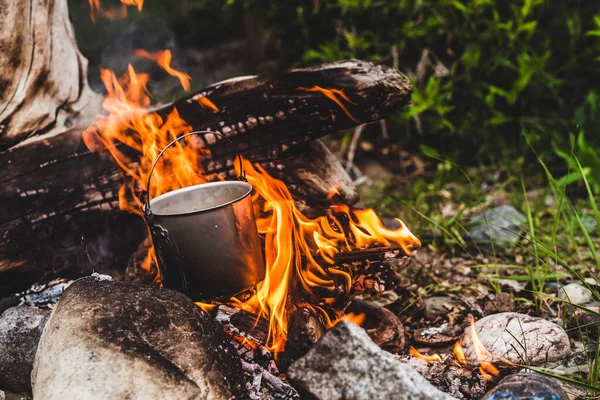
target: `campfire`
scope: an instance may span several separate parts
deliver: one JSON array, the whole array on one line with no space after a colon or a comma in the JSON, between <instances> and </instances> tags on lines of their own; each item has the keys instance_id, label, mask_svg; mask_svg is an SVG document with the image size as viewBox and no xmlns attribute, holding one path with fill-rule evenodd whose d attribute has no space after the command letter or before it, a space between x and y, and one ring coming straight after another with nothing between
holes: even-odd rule
<instances>
[{"instance_id":1,"label":"campfire","mask_svg":"<svg viewBox=\"0 0 600 400\"><path fill-rule=\"evenodd\" d=\"M413 254L420 246L420 242L399 219L399 229L391 230L386 228L372 209L353 209L339 200L339 193L336 187L331 188L328 195L329 206L320 210L321 216L311 219L302 213L284 182L274 178L263 168L245 159L237 167L236 176L244 172L244 178L254 187L253 200L258 231L263 241L267 275L249 298L222 300L227 304L249 311L269 321L267 348L275 352L283 352L288 333L289 310L301 302L309 306L327 328L332 327L344 314L352 287L353 270L336 265L336 255L372 249L397 248L407 255ZM160 115L148 111L151 99L146 87L149 75L138 73L130 66L126 75L118 80L111 71L102 70L102 79L108 91L102 105L109 115L101 115L83 134L89 150L109 152L128 177L119 191L119 206L123 209L142 216L142 195L146 194L151 165L168 143L182 135L192 132L193 128L181 118L175 107L164 120ZM225 174L208 173L203 166L211 162L211 154L202 138L191 136L188 141L166 150L153 172L152 183L148 196L154 197L180 188L225 179ZM137 53L156 61L171 75L179 79L184 89L189 88L189 76L172 68L170 64L171 55L169 50L152 55L139 49ZM343 91L335 88L327 89L316 86L311 88L298 87L298 91L315 91L321 93L342 109L347 118L355 119L342 101L353 104ZM212 102L208 97L201 95L196 98L198 109L207 107L215 114L219 114L219 105ZM224 127L219 131L205 133L204 139L210 144L231 132L231 128ZM157 260L154 250L150 248L142 264L146 270ZM125 153L131 149L142 156L135 162ZM226 165L233 168L234 160L227 160ZM252 129L252 124L248 122L243 129Z\"/></svg>"},{"instance_id":2,"label":"campfire","mask_svg":"<svg viewBox=\"0 0 600 400\"><path fill-rule=\"evenodd\" d=\"M393 307L422 294L419 287L404 285L398 272L415 264L415 254L422 244L401 219L383 221L373 209L360 208L350 158L346 168L319 137L353 128L357 138L365 124L381 121L410 102L411 81L396 69L359 60L350 60L220 81L193 93L190 75L176 67L173 51L138 49L122 77L105 68L99 72L106 94L93 93L87 81L87 61L78 50L71 25L54 22L69 20L66 0L31 4L35 35L19 30L10 61L0 61L0 67L16 73L4 85L9 96L1 115L3 185L2 240L0 244L0 306L0 349L0 388L36 396L134 398L141 393L148 398L211 398L298 399L304 391L318 398L387 398L402 392L408 398L448 399L447 394L480 396L509 369L522 365L508 325L517 324L532 333L544 329L551 339L531 340L537 363L553 347L569 350L567 334L550 322L509 312L466 318L476 307L449 317L443 326L423 328L421 317L405 316ZM211 295L189 290L186 271L174 271L187 284L176 287L169 279L173 266L156 240L156 232L164 235L164 246L180 250L170 233L151 221L151 202L198 187L223 187L234 183L249 190L207 209L233 208L232 232L254 233L257 252L251 256L229 242L230 236L214 234L211 239L221 241L210 258L200 253L206 240L193 227L189 229L188 248L198 248L196 269L201 279L213 267L215 252L241 265L218 265L240 274L261 269L260 277L242 288L224 280ZM161 67L161 74L180 85L186 93L166 105L153 99L151 75L135 63ZM103 7L99 0L89 0L91 20L124 18L129 8L143 9L143 0L123 0L114 7ZM422 348L415 332L429 329L443 339ZM499 350L485 333L490 325L508 344ZM0 8L0 14L27 16L15 2ZM196 204L174 216L206 211ZM394 298L384 305L375 303L385 294ZM233 209L242 198L250 207ZM232 235L242 242L246 235Z\"/></svg>"}]
</instances>

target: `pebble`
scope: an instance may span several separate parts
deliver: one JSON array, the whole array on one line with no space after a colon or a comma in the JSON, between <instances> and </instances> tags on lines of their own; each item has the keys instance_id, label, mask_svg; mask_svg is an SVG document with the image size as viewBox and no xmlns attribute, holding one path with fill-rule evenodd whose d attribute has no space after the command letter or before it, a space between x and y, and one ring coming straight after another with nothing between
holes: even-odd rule
<instances>
[{"instance_id":1,"label":"pebble","mask_svg":"<svg viewBox=\"0 0 600 400\"><path fill-rule=\"evenodd\" d=\"M592 292L587 288L578 283L573 282L559 287L557 297L565 300L572 304L578 305L582 305L588 303L592 301Z\"/></svg>"}]
</instances>

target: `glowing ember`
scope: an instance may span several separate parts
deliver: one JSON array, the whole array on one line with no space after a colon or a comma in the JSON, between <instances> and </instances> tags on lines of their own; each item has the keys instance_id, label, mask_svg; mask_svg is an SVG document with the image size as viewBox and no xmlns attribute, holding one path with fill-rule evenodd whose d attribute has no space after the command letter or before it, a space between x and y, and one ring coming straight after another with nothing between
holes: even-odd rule
<instances>
[{"instance_id":1,"label":"glowing ember","mask_svg":"<svg viewBox=\"0 0 600 400\"><path fill-rule=\"evenodd\" d=\"M228 335L236 342L247 348L254 350L258 348L259 346L257 343L250 339L236 335L235 335L230 332L225 330L225 333Z\"/></svg>"},{"instance_id":2,"label":"glowing ember","mask_svg":"<svg viewBox=\"0 0 600 400\"><path fill-rule=\"evenodd\" d=\"M96 15L101 15L110 20L113 20L125 18L127 15L127 6L136 6L138 11L142 11L143 5L143 0L121 0L121 4L119 8L112 8L109 10L104 10L101 5L99 0L88 0L90 7L90 17L92 22L96 23Z\"/></svg>"},{"instance_id":3,"label":"glowing ember","mask_svg":"<svg viewBox=\"0 0 600 400\"><path fill-rule=\"evenodd\" d=\"M169 50L160 51L152 54L143 49L135 50L135 54L155 61L160 66L169 74L174 77L178 78L184 90L188 91L190 88L190 81L191 79L189 75L180 71L176 70L171 67L172 55L171 51Z\"/></svg>"},{"instance_id":4,"label":"glowing ember","mask_svg":"<svg viewBox=\"0 0 600 400\"><path fill-rule=\"evenodd\" d=\"M334 192L331 199L332 204L326 215L311 220L299 211L290 192L283 182L272 177L261 167L242 160L247 180L254 188L253 200L259 233L264 237L265 247L266 277L257 286L255 295L243 303L236 299L231 300L232 305L252 312L270 321L266 347L277 352L282 351L287 338L288 310L298 304L289 299L310 298L315 312L329 329L340 317L359 322L359 315L344 315L343 309L334 307L351 289L352 276L350 272L335 265L335 255L340 252L382 246L400 247L408 256L420 247L420 242L400 220L400 229L392 230L385 228L373 210L355 210L335 200ZM175 109L164 119L157 114L148 112L150 97L146 89L147 75L135 73L131 65L126 75L118 81L111 71L103 70L101 76L108 92L103 104L108 115L100 116L84 133L84 141L91 150L107 150L126 173L127 178L119 194L120 208L142 215L140 195L146 189L145 185L152 162L170 141L192 130ZM163 193L185 187L218 179L217 175L208 175L201 167L201 159L209 154L192 139L188 141L176 144L166 151L154 171L149 195L153 198ZM318 90L333 100L352 118L337 96L350 101L340 90L315 87L307 90ZM218 111L217 106L201 95L198 99L199 106ZM124 149L133 149L140 155L139 161L125 155ZM147 268L154 257L153 251L146 259Z\"/></svg>"},{"instance_id":5,"label":"glowing ember","mask_svg":"<svg viewBox=\"0 0 600 400\"><path fill-rule=\"evenodd\" d=\"M410 354L414 357L418 358L427 362L441 362L442 360L439 354L434 354L430 356L421 354L417 349L411 346L409 350Z\"/></svg>"}]
</instances>

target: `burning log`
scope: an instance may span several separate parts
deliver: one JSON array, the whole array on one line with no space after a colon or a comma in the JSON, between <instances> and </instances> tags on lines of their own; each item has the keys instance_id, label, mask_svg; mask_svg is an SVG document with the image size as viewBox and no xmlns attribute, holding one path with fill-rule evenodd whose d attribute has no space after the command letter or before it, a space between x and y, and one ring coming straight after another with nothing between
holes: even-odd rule
<instances>
[{"instance_id":1,"label":"burning log","mask_svg":"<svg viewBox=\"0 0 600 400\"><path fill-rule=\"evenodd\" d=\"M330 132L356 125L355 119L366 122L385 117L393 109L404 105L409 101L410 85L404 76L394 70L359 61L349 61L288 71L279 75L236 79L212 86L183 100L156 110L161 115L166 115L176 107L193 129L208 129L225 134L235 143L227 146L217 135L205 134L201 141L214 153L214 164L206 165L207 171L228 174L233 156L237 152L264 165L267 170L292 179L291 186L299 188L307 181L312 182L312 188L304 193L311 198L332 182L342 183L340 191L349 200L355 200L356 196L349 179L331 155L319 144L300 145ZM81 132L89 120L81 112L71 129L58 133L24 140L25 136L2 134L0 160L1 180L0 200L4 206L0 214L0 229L4 232L0 246L0 294L24 288L44 275L60 269L73 268L75 274L95 270L116 274L143 239L145 230L141 219L118 211L119 190L123 183L123 174L109 157L89 151L81 141ZM341 108L328 96L329 92L313 91L312 87L339 87L352 102ZM203 108L197 102L204 96L209 96L221 111ZM311 151L299 158L298 151ZM79 85L87 85L82 77Z\"/></svg>"}]
</instances>

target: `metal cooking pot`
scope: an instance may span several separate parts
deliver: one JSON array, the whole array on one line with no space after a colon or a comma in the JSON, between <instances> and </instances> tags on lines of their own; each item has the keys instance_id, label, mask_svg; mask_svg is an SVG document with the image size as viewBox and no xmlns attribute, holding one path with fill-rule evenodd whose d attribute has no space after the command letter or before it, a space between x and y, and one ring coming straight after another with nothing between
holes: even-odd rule
<instances>
[{"instance_id":1,"label":"metal cooking pot","mask_svg":"<svg viewBox=\"0 0 600 400\"><path fill-rule=\"evenodd\" d=\"M206 300L224 296L229 296L249 288L261 281L265 275L265 266L257 230L251 197L252 186L243 180L243 171L239 181L223 181L196 185L168 192L150 200L148 196L144 209L145 219L150 230L156 253L162 281L165 287L183 292L194 301ZM207 132L193 132L181 136L170 143L160 152L153 165L149 175L147 187L149 193L151 176L156 164L167 148L183 138L194 134Z\"/></svg>"}]
</instances>

